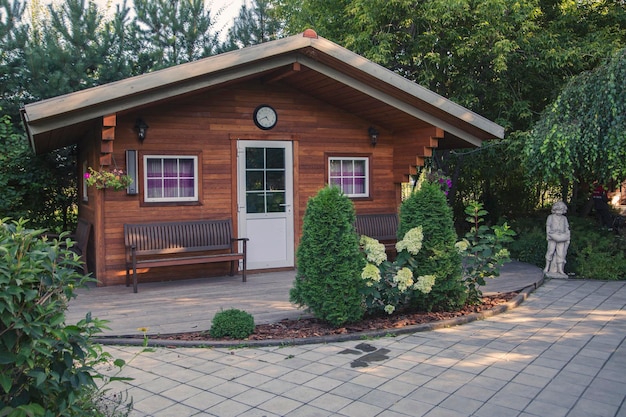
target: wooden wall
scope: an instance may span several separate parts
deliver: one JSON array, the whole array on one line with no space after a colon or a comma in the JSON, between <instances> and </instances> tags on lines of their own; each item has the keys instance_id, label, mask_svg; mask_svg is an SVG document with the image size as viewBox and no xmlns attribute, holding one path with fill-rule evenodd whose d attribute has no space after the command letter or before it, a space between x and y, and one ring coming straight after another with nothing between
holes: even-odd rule
<instances>
[{"instance_id":1,"label":"wooden wall","mask_svg":"<svg viewBox=\"0 0 626 417\"><path fill-rule=\"evenodd\" d=\"M95 227L95 255L98 259L97 277L101 285L124 283L125 252L123 238L123 223L172 220L233 218L236 227L236 139L294 140L294 210L296 247L299 240L307 200L326 184L327 156L337 154L370 155L371 173L370 198L354 200L356 211L362 213L396 212L399 202L399 165L406 161L394 154L394 138L392 133L376 126L380 133L377 145L372 147L367 132L370 123L287 87L279 82L267 85L252 81L235 87L201 93L117 116L111 156L112 167L125 168L125 149L138 150L139 179L143 178L142 155L147 154L198 154L201 173L200 202L187 204L149 204L143 202L143 183L139 184L140 195L128 195L124 192L89 190L89 201L80 205L80 215L89 217ZM225 274L229 265L225 263L183 268L157 268L139 279L146 281L196 277ZM403 157L409 152L416 152L432 144L433 132L403 132L397 139L402 146ZM256 106L264 103L273 106L278 112L278 125L270 131L262 131L253 124L252 115ZM100 137L82 145L80 157L89 159L91 166L97 165L103 149ZM141 144L133 127L137 117L141 117L149 126L145 140ZM416 139L420 140L417 150L410 146Z\"/></svg>"}]
</instances>

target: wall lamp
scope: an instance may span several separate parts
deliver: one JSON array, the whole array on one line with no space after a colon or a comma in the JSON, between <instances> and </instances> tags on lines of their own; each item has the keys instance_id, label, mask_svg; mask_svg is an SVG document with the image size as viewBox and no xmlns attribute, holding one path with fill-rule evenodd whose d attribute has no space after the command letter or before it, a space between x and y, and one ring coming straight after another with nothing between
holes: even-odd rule
<instances>
[{"instance_id":1,"label":"wall lamp","mask_svg":"<svg viewBox=\"0 0 626 417\"><path fill-rule=\"evenodd\" d=\"M142 142L143 142L146 136L147 132L147 130L149 127L142 118L137 118L134 127L137 132L138 139Z\"/></svg>"},{"instance_id":2,"label":"wall lamp","mask_svg":"<svg viewBox=\"0 0 626 417\"><path fill-rule=\"evenodd\" d=\"M368 134L370 138L371 145L375 147L377 143L379 133L375 128L370 126L368 129Z\"/></svg>"}]
</instances>

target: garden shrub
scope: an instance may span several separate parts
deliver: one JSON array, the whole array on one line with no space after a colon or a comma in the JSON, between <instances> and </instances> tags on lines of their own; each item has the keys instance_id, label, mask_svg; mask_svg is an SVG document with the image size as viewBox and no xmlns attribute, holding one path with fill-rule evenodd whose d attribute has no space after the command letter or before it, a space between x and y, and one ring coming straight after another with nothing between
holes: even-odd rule
<instances>
[{"instance_id":1,"label":"garden shrub","mask_svg":"<svg viewBox=\"0 0 626 417\"><path fill-rule=\"evenodd\" d=\"M540 267L543 269L546 262L545 257L547 249L546 232L545 227L541 228L533 225L526 229L520 230L513 242L510 243L509 248L513 259Z\"/></svg>"},{"instance_id":2,"label":"garden shrub","mask_svg":"<svg viewBox=\"0 0 626 417\"><path fill-rule=\"evenodd\" d=\"M255 329L255 323L252 315L244 311L237 309L229 309L227 310L223 310L215 314L210 330L211 337L218 338L230 337L236 339L244 339L251 335Z\"/></svg>"},{"instance_id":3,"label":"garden shrub","mask_svg":"<svg viewBox=\"0 0 626 417\"><path fill-rule=\"evenodd\" d=\"M305 307L316 317L338 327L346 323L360 320L364 313L362 298L359 288L364 285L360 276L365 262L359 250L358 237L354 229L355 213L352 202L336 187L325 187L319 191L317 195L309 199L303 221L302 237L297 252L297 269L296 278L290 292L290 300L301 307Z\"/></svg>"},{"instance_id":4,"label":"garden shrub","mask_svg":"<svg viewBox=\"0 0 626 417\"><path fill-rule=\"evenodd\" d=\"M76 296L74 288L84 284L89 278L77 273L75 269L79 264L79 257L69 250L62 248L59 240L49 241L41 237L42 230L28 230L23 220L10 223L5 219L0 222L0 415L12 417L25 416L71 416L100 415L94 402L98 390L94 379L104 377L94 371L94 366L108 362L111 356L102 351L101 346L91 342L90 337L103 329L103 322L89 316L75 325L66 325L65 314L69 300ZM114 365L123 366L123 361L117 360Z\"/></svg>"},{"instance_id":5,"label":"garden shrub","mask_svg":"<svg viewBox=\"0 0 626 417\"><path fill-rule=\"evenodd\" d=\"M577 278L608 280L626 280L626 240L622 237L618 236L611 232L598 228L594 220L572 216L570 219L571 237L566 266L566 271L574 273Z\"/></svg>"},{"instance_id":6,"label":"garden shrub","mask_svg":"<svg viewBox=\"0 0 626 417\"><path fill-rule=\"evenodd\" d=\"M435 275L435 282L431 291L426 294L419 291L414 292L414 303L416 308L426 311L452 311L457 310L464 306L467 296L467 290L461 276L461 257L455 247L457 237L455 232L452 211L440 186L437 182L423 181L419 189L412 193L400 206L398 233L398 240L401 240L410 229L421 226L423 234L423 248L415 257L416 265L413 276L422 276Z\"/></svg>"},{"instance_id":7,"label":"garden shrub","mask_svg":"<svg viewBox=\"0 0 626 417\"><path fill-rule=\"evenodd\" d=\"M455 245L461 254L463 275L468 291L468 301L471 305L480 303L482 296L480 287L486 284L485 278L496 278L499 274L499 268L506 262L510 261L509 251L504 246L512 241L515 233L506 223L490 227L484 224L484 219L488 212L484 209L482 204L477 202L470 202L465 211L467 222L471 224L470 231L466 233L465 237Z\"/></svg>"},{"instance_id":8,"label":"garden shrub","mask_svg":"<svg viewBox=\"0 0 626 417\"><path fill-rule=\"evenodd\" d=\"M390 314L403 309L409 304L413 291L419 291L423 293L430 292L435 280L433 275L414 277L413 272L416 268L416 263L414 257L422 248L423 235L421 226L409 230L402 239L396 244L397 254L393 262L388 261L384 246L375 239L362 235L360 242L368 262L360 275L366 284L362 289L367 313L372 315L384 312Z\"/></svg>"}]
</instances>

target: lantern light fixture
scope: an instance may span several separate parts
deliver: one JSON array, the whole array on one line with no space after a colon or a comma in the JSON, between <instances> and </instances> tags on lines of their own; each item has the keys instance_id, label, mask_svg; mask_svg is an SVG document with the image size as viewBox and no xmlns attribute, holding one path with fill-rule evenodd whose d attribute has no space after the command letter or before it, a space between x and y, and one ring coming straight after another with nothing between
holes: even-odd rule
<instances>
[{"instance_id":1,"label":"lantern light fixture","mask_svg":"<svg viewBox=\"0 0 626 417\"><path fill-rule=\"evenodd\" d=\"M374 127L370 126L368 129L368 133L370 140L371 145L374 147L376 146L378 138L379 132Z\"/></svg>"},{"instance_id":2,"label":"lantern light fixture","mask_svg":"<svg viewBox=\"0 0 626 417\"><path fill-rule=\"evenodd\" d=\"M146 137L147 131L149 127L146 123L142 118L137 118L135 124L135 129L137 133L138 138L142 143Z\"/></svg>"}]
</instances>

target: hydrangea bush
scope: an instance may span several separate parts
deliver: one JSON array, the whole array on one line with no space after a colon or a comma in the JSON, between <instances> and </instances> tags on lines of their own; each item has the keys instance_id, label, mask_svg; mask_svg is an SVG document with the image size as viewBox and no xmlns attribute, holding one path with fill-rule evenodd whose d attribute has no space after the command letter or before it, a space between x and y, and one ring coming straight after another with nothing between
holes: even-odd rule
<instances>
[{"instance_id":1,"label":"hydrangea bush","mask_svg":"<svg viewBox=\"0 0 626 417\"><path fill-rule=\"evenodd\" d=\"M412 307L421 311L455 311L464 306L467 298L467 289L461 275L461 256L455 248L457 237L454 227L452 210L447 203L446 197L439 181L431 182L427 177L420 181L420 187L416 190L401 204L399 215L398 237L399 241L412 229L421 226L423 235L421 250L414 256L415 264L410 265L415 276L433 275L437 278L430 292L413 291Z\"/></svg>"},{"instance_id":2,"label":"hydrangea bush","mask_svg":"<svg viewBox=\"0 0 626 417\"><path fill-rule=\"evenodd\" d=\"M417 264L414 257L422 248L423 235L421 226L408 230L403 239L396 243L397 256L393 262L388 261L384 245L369 236L361 236L360 243L366 258L367 262L360 275L365 284L362 288L367 314L373 314L383 312L391 314L407 306L411 299L414 290L426 294L430 292L435 282L435 275L423 275L416 278L413 273Z\"/></svg>"}]
</instances>

